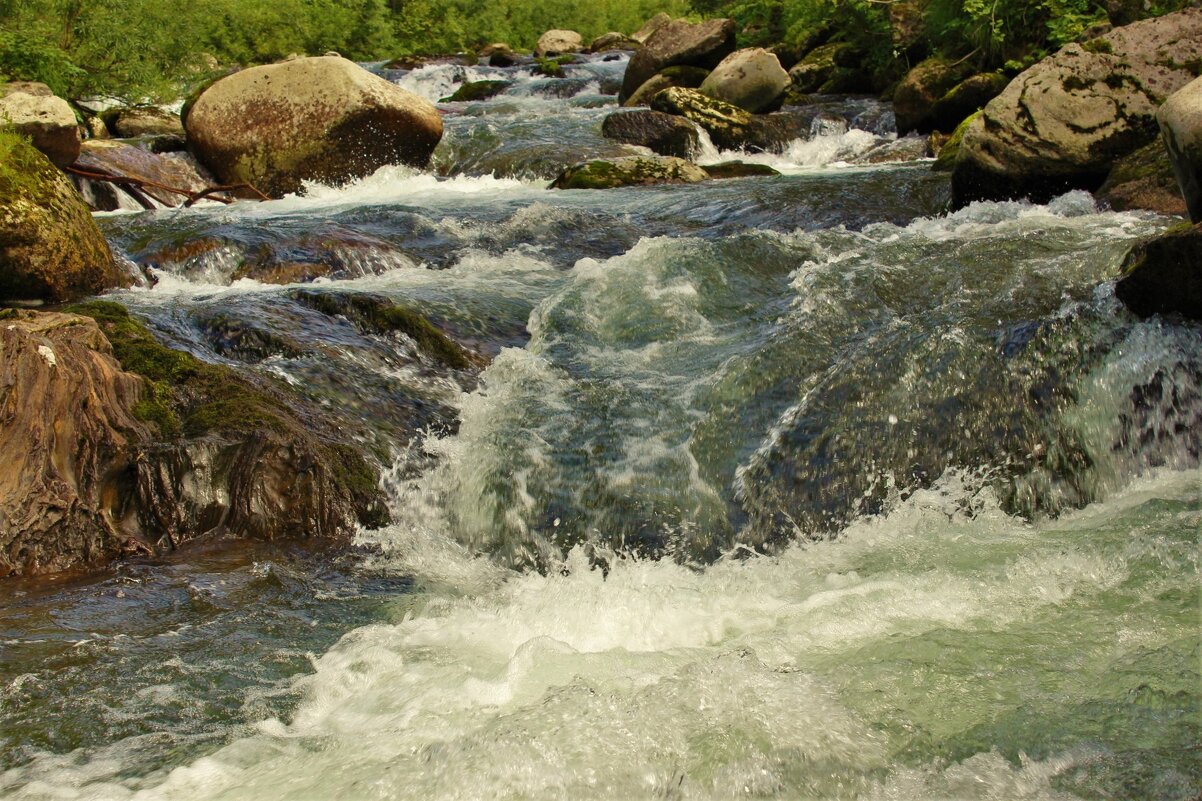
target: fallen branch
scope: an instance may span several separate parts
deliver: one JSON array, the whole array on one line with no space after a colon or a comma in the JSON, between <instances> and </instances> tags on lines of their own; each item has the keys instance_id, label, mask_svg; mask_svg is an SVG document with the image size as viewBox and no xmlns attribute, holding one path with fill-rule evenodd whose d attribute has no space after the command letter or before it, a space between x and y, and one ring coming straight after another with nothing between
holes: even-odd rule
<instances>
[{"instance_id":1,"label":"fallen branch","mask_svg":"<svg viewBox=\"0 0 1202 801\"><path fill-rule=\"evenodd\" d=\"M141 190L148 188L157 189L186 197L183 207L190 207L200 200L208 198L227 204L235 202L235 198L219 197L216 193L246 190L254 194L259 201L271 199L250 183L210 186L202 190L194 191L167 185L146 179L120 175L100 168L92 167L83 168L73 164L63 169L70 174L90 180L110 183L123 186L135 201L147 209L155 208L153 200Z\"/></svg>"}]
</instances>

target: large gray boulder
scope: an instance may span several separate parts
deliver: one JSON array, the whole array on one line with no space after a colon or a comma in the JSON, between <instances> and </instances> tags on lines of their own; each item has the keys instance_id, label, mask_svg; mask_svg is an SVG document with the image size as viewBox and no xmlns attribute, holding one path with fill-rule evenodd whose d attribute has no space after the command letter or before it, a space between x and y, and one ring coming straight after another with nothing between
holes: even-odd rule
<instances>
[{"instance_id":1,"label":"large gray boulder","mask_svg":"<svg viewBox=\"0 0 1202 801\"><path fill-rule=\"evenodd\" d=\"M1202 222L1202 77L1191 82L1175 93L1162 105L1157 114L1157 120L1179 184L1193 222Z\"/></svg>"},{"instance_id":2,"label":"large gray boulder","mask_svg":"<svg viewBox=\"0 0 1202 801\"><path fill-rule=\"evenodd\" d=\"M58 97L44 84L33 82L15 82L0 86L0 121L10 126L18 133L29 138L34 146L43 153L59 168L71 165L80 153L81 137L78 122L72 109L66 101Z\"/></svg>"},{"instance_id":3,"label":"large gray boulder","mask_svg":"<svg viewBox=\"0 0 1202 801\"><path fill-rule=\"evenodd\" d=\"M695 127L682 117L646 109L636 109L609 115L602 124L602 136L623 143L647 147L657 154L687 159L692 157L700 147L700 137Z\"/></svg>"},{"instance_id":4,"label":"large gray boulder","mask_svg":"<svg viewBox=\"0 0 1202 801\"><path fill-rule=\"evenodd\" d=\"M678 65L695 66L712 69L734 50L736 27L734 21L729 19L716 19L694 24L684 20L674 20L657 29L631 59L627 67L618 101L623 103L647 80L667 67Z\"/></svg>"},{"instance_id":5,"label":"large gray boulder","mask_svg":"<svg viewBox=\"0 0 1202 801\"><path fill-rule=\"evenodd\" d=\"M762 48L747 48L732 53L719 63L700 86L698 91L712 98L732 104L752 113L762 112L777 104L790 84L790 76L781 66L776 54Z\"/></svg>"},{"instance_id":6,"label":"large gray boulder","mask_svg":"<svg viewBox=\"0 0 1202 801\"><path fill-rule=\"evenodd\" d=\"M301 190L303 180L338 183L367 175L388 164L425 165L444 132L441 117L433 104L338 56L300 58L241 71L221 79L206 89L188 110L185 120L190 150L224 183L250 183L273 197Z\"/></svg>"},{"instance_id":7,"label":"large gray boulder","mask_svg":"<svg viewBox=\"0 0 1202 801\"><path fill-rule=\"evenodd\" d=\"M1164 99L1195 78L1202 61L1202 7L1190 9L1115 29L1085 44L1071 44L1017 76L965 132L953 175L953 203L960 206L977 199L1000 199L1026 196L1041 202L1070 189L1096 190L1103 182L1113 161L1151 141L1156 137L1155 112Z\"/></svg>"},{"instance_id":8,"label":"large gray boulder","mask_svg":"<svg viewBox=\"0 0 1202 801\"><path fill-rule=\"evenodd\" d=\"M579 53L583 48L583 40L581 34L575 31L554 29L547 31L539 38L534 51L536 57L548 57L566 54Z\"/></svg>"}]
</instances>

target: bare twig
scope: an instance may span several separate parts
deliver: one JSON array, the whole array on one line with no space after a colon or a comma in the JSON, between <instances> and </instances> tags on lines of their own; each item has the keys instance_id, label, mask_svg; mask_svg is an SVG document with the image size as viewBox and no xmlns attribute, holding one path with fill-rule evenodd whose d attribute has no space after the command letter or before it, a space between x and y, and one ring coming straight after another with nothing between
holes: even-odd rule
<instances>
[{"instance_id":1,"label":"bare twig","mask_svg":"<svg viewBox=\"0 0 1202 801\"><path fill-rule=\"evenodd\" d=\"M74 165L65 168L66 172L89 180L106 182L123 186L134 199L146 209L154 209L154 204L141 189L148 188L158 189L188 198L183 205L188 208L200 200L208 198L227 204L235 202L235 198L219 197L215 193L247 190L255 195L257 200L269 200L270 198L250 183L210 186L198 191L194 191L167 185L147 179L119 175L100 168L90 167L84 168Z\"/></svg>"}]
</instances>

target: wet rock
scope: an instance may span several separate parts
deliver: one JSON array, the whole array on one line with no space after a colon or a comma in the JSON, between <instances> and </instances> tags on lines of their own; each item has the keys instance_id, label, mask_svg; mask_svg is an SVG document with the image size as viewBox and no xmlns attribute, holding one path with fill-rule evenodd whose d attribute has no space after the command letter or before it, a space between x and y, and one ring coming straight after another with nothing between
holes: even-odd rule
<instances>
[{"instance_id":1,"label":"wet rock","mask_svg":"<svg viewBox=\"0 0 1202 801\"><path fill-rule=\"evenodd\" d=\"M424 167L443 133L442 119L434 105L344 59L333 57L305 58L244 70L217 81L204 91L190 108L185 120L191 150L224 183L249 182L273 197L301 190L303 180L337 183L368 175L382 166L398 163Z\"/></svg>"},{"instance_id":2,"label":"wet rock","mask_svg":"<svg viewBox=\"0 0 1202 801\"><path fill-rule=\"evenodd\" d=\"M654 110L683 117L699 125L707 132L718 147L726 149L738 149L747 139L753 117L750 113L738 107L709 97L694 89L671 88L657 94L651 104Z\"/></svg>"},{"instance_id":3,"label":"wet rock","mask_svg":"<svg viewBox=\"0 0 1202 801\"><path fill-rule=\"evenodd\" d=\"M179 116L155 107L129 107L114 109L104 112L101 116L107 127L112 133L121 138L133 138L147 136L184 136L184 129Z\"/></svg>"},{"instance_id":4,"label":"wet rock","mask_svg":"<svg viewBox=\"0 0 1202 801\"><path fill-rule=\"evenodd\" d=\"M778 105L790 82L790 76L781 66L775 54L762 48L748 48L734 52L717 65L700 86L698 91L712 98L732 104L752 113L760 113Z\"/></svg>"},{"instance_id":5,"label":"wet rock","mask_svg":"<svg viewBox=\"0 0 1202 801\"><path fill-rule=\"evenodd\" d=\"M967 68L940 57L933 57L925 60L910 70L895 90L893 99L898 131L902 135L914 131L929 133L938 127L934 113L936 103L946 95L964 79ZM962 114L955 118L953 125L963 118ZM966 113L971 113L976 108L969 108Z\"/></svg>"},{"instance_id":6,"label":"wet rock","mask_svg":"<svg viewBox=\"0 0 1202 801\"><path fill-rule=\"evenodd\" d=\"M608 139L649 148L657 154L688 159L700 148L700 137L695 127L688 121L678 116L645 109L610 114L602 124L602 134Z\"/></svg>"},{"instance_id":7,"label":"wet rock","mask_svg":"<svg viewBox=\"0 0 1202 801\"><path fill-rule=\"evenodd\" d=\"M947 132L954 130L963 119L981 109L991 100L1004 90L1009 81L1005 75L996 72L976 74L963 80L935 102L931 112L931 117L935 130Z\"/></svg>"},{"instance_id":8,"label":"wet rock","mask_svg":"<svg viewBox=\"0 0 1202 801\"><path fill-rule=\"evenodd\" d=\"M0 301L40 301L59 302L129 284L130 280L117 266L107 243L93 220L88 208L67 177L22 138L9 134L0 134Z\"/></svg>"},{"instance_id":9,"label":"wet rock","mask_svg":"<svg viewBox=\"0 0 1202 801\"><path fill-rule=\"evenodd\" d=\"M0 516L19 508L31 526L0 525L0 532L19 532L2 545L0 572L44 573L111 560L129 552L153 553L171 550L193 539L256 538L348 538L357 525L381 525L388 520L374 467L346 439L356 431L269 382L255 380L166 347L118 304L95 301L70 308L64 316L20 312L0 325L2 402L13 425L3 427L4 457L19 467L20 483L0 500Z\"/></svg>"},{"instance_id":10,"label":"wet rock","mask_svg":"<svg viewBox=\"0 0 1202 801\"><path fill-rule=\"evenodd\" d=\"M1115 294L1127 307L1140 316L1175 313L1197 320L1202 320L1202 224L1181 227L1133 248L1127 257L1122 268L1122 275L1115 287Z\"/></svg>"},{"instance_id":11,"label":"wet rock","mask_svg":"<svg viewBox=\"0 0 1202 801\"><path fill-rule=\"evenodd\" d=\"M936 155L936 161L932 168L936 171L951 172L955 167L964 134L979 116L981 112L976 112L963 120L955 129L946 141L942 145Z\"/></svg>"},{"instance_id":12,"label":"wet rock","mask_svg":"<svg viewBox=\"0 0 1202 801\"><path fill-rule=\"evenodd\" d=\"M712 69L735 49L735 22L729 19L715 19L695 24L682 20L675 20L665 24L653 33L631 59L627 67L618 101L625 101L647 80L667 67L682 65Z\"/></svg>"},{"instance_id":13,"label":"wet rock","mask_svg":"<svg viewBox=\"0 0 1202 801\"><path fill-rule=\"evenodd\" d=\"M1191 82L1169 97L1157 113L1157 118L1165 145L1191 218L1195 222L1202 222L1202 77Z\"/></svg>"},{"instance_id":14,"label":"wet rock","mask_svg":"<svg viewBox=\"0 0 1202 801\"><path fill-rule=\"evenodd\" d=\"M817 92L834 76L837 66L835 58L849 47L843 43L833 43L819 46L809 52L788 71L793 89L799 93L808 94Z\"/></svg>"},{"instance_id":15,"label":"wet rock","mask_svg":"<svg viewBox=\"0 0 1202 801\"><path fill-rule=\"evenodd\" d=\"M578 53L583 49L583 41L581 35L577 32L569 30L556 30L548 30L540 37L534 50L534 56L542 58L553 57L559 55Z\"/></svg>"},{"instance_id":16,"label":"wet rock","mask_svg":"<svg viewBox=\"0 0 1202 801\"><path fill-rule=\"evenodd\" d=\"M636 50L642 43L619 32L609 32L594 39L588 46L588 52L593 54L615 51L627 51Z\"/></svg>"},{"instance_id":17,"label":"wet rock","mask_svg":"<svg viewBox=\"0 0 1202 801\"><path fill-rule=\"evenodd\" d=\"M698 183L709 178L704 170L685 160L666 156L634 156L607 160L596 160L580 163L566 169L549 187L556 189L603 189L630 186L664 184L681 184Z\"/></svg>"},{"instance_id":18,"label":"wet rock","mask_svg":"<svg viewBox=\"0 0 1202 801\"><path fill-rule=\"evenodd\" d=\"M198 192L219 183L187 152L156 153L128 143L111 140L89 140L83 144L76 166L84 170L96 170L145 181L162 186L144 185L139 189L164 207L178 207L187 201L187 196L161 188L167 186L190 192ZM119 199L108 184L73 175L76 185L94 208L103 212L120 208Z\"/></svg>"},{"instance_id":19,"label":"wet rock","mask_svg":"<svg viewBox=\"0 0 1202 801\"><path fill-rule=\"evenodd\" d=\"M929 157L928 139L915 134L884 142L850 160L856 164L879 164L913 162Z\"/></svg>"},{"instance_id":20,"label":"wet rock","mask_svg":"<svg viewBox=\"0 0 1202 801\"><path fill-rule=\"evenodd\" d=\"M698 88L709 75L709 71L699 67L676 66L667 68L648 79L628 98L621 104L626 107L649 106L656 95L663 90L674 87L687 88Z\"/></svg>"},{"instance_id":21,"label":"wet rock","mask_svg":"<svg viewBox=\"0 0 1202 801\"><path fill-rule=\"evenodd\" d=\"M768 165L735 161L728 161L710 165L702 165L702 168L711 179L728 179L748 177L764 177L777 176L781 174L778 170Z\"/></svg>"},{"instance_id":22,"label":"wet rock","mask_svg":"<svg viewBox=\"0 0 1202 801\"><path fill-rule=\"evenodd\" d=\"M1154 211L1162 214L1186 216L1188 212L1166 149L1161 142L1155 141L1115 162L1104 184L1094 195L1099 201L1115 211L1142 209Z\"/></svg>"},{"instance_id":23,"label":"wet rock","mask_svg":"<svg viewBox=\"0 0 1202 801\"><path fill-rule=\"evenodd\" d=\"M78 122L69 104L61 98L55 96L46 85L34 82L13 82L0 86L0 118L17 133L29 138L35 148L42 152L58 167L66 167L74 162L79 153L81 138Z\"/></svg>"},{"instance_id":24,"label":"wet rock","mask_svg":"<svg viewBox=\"0 0 1202 801\"><path fill-rule=\"evenodd\" d=\"M486 61L490 66L503 68L516 65L520 60L520 56L506 43L493 43L479 50L479 58Z\"/></svg>"},{"instance_id":25,"label":"wet rock","mask_svg":"<svg viewBox=\"0 0 1202 801\"><path fill-rule=\"evenodd\" d=\"M1202 8L1194 8L1118 28L1085 45L1071 44L1022 73L985 107L983 114L966 130L953 175L953 202L957 207L978 199L998 199L1027 196L1039 203L1070 189L1095 190L1102 184L1114 161L1156 138L1155 110L1167 97L1193 79L1202 60Z\"/></svg>"},{"instance_id":26,"label":"wet rock","mask_svg":"<svg viewBox=\"0 0 1202 801\"><path fill-rule=\"evenodd\" d=\"M439 102L445 103L454 102L472 102L485 100L493 97L503 92L513 84L509 81L497 80L485 80L465 83L458 88L450 97L441 98Z\"/></svg>"},{"instance_id":27,"label":"wet rock","mask_svg":"<svg viewBox=\"0 0 1202 801\"><path fill-rule=\"evenodd\" d=\"M635 33L631 35L631 39L639 43L644 43L658 30L672 21L672 17L665 12L659 12L645 22Z\"/></svg>"}]
</instances>

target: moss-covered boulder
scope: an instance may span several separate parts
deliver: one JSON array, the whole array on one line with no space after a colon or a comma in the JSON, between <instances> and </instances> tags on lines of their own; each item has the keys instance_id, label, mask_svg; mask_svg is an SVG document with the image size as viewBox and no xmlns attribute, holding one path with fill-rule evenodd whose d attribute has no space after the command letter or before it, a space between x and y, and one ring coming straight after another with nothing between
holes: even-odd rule
<instances>
[{"instance_id":1,"label":"moss-covered boulder","mask_svg":"<svg viewBox=\"0 0 1202 801\"><path fill-rule=\"evenodd\" d=\"M1157 138L1155 111L1165 99L1195 78L1202 65L1202 8L1192 8L1115 29L1085 45L1071 44L1017 76L985 109L983 113L965 132L953 176L953 203L959 207L973 200L1024 197L1040 202L1071 189L1096 190L1103 183L1114 161Z\"/></svg>"},{"instance_id":2,"label":"moss-covered boulder","mask_svg":"<svg viewBox=\"0 0 1202 801\"><path fill-rule=\"evenodd\" d=\"M753 118L752 114L736 106L709 97L696 90L681 88L671 88L657 94L652 103L652 109L658 111L683 117L699 125L706 131L717 146L727 149L738 149L746 142Z\"/></svg>"},{"instance_id":3,"label":"moss-covered boulder","mask_svg":"<svg viewBox=\"0 0 1202 801\"><path fill-rule=\"evenodd\" d=\"M794 91L801 94L817 93L834 75L837 68L836 58L850 48L844 43L831 43L817 46L809 52L788 71Z\"/></svg>"},{"instance_id":4,"label":"moss-covered boulder","mask_svg":"<svg viewBox=\"0 0 1202 801\"><path fill-rule=\"evenodd\" d=\"M555 189L604 189L631 186L666 184L688 184L701 182L708 178L706 172L690 162L677 158L662 156L634 156L607 160L594 160L580 163L566 169L549 187Z\"/></svg>"},{"instance_id":5,"label":"moss-covered boulder","mask_svg":"<svg viewBox=\"0 0 1202 801\"><path fill-rule=\"evenodd\" d=\"M369 174L388 164L425 165L443 133L442 119L433 104L338 56L296 59L237 72L210 85L189 108L185 121L191 151L224 183L249 182L273 197L300 190L304 181L339 183Z\"/></svg>"},{"instance_id":6,"label":"moss-covered boulder","mask_svg":"<svg viewBox=\"0 0 1202 801\"><path fill-rule=\"evenodd\" d=\"M58 167L66 167L74 162L79 153L81 138L78 122L70 105L64 100L58 97L44 84L33 82L14 82L6 84L0 81L0 124L27 138Z\"/></svg>"},{"instance_id":7,"label":"moss-covered boulder","mask_svg":"<svg viewBox=\"0 0 1202 801\"><path fill-rule=\"evenodd\" d=\"M684 65L712 69L735 49L736 24L731 19L714 19L694 24L681 19L666 23L654 31L631 59L627 67L618 100L623 103L645 82L666 67Z\"/></svg>"},{"instance_id":8,"label":"moss-covered boulder","mask_svg":"<svg viewBox=\"0 0 1202 801\"><path fill-rule=\"evenodd\" d=\"M646 109L636 109L610 114L602 123L602 133L604 137L620 142L645 147L660 155L689 159L696 153L700 146L700 137L695 127L682 117Z\"/></svg>"},{"instance_id":9,"label":"moss-covered boulder","mask_svg":"<svg viewBox=\"0 0 1202 801\"><path fill-rule=\"evenodd\" d=\"M946 132L951 131L965 118L981 109L1004 90L1010 79L1003 74L996 72L974 74L958 83L934 103L931 114L934 130Z\"/></svg>"},{"instance_id":10,"label":"moss-covered boulder","mask_svg":"<svg viewBox=\"0 0 1202 801\"><path fill-rule=\"evenodd\" d=\"M928 133L937 128L934 113L935 104L967 76L968 67L941 57L932 57L921 62L911 69L895 90L893 97L898 133L902 135L914 131Z\"/></svg>"},{"instance_id":11,"label":"moss-covered boulder","mask_svg":"<svg viewBox=\"0 0 1202 801\"><path fill-rule=\"evenodd\" d=\"M441 103L460 102L475 102L489 99L503 92L512 85L512 81L496 80L483 80L464 83L451 95L440 99Z\"/></svg>"},{"instance_id":12,"label":"moss-covered boulder","mask_svg":"<svg viewBox=\"0 0 1202 801\"><path fill-rule=\"evenodd\" d=\"M626 107L649 106L656 95L668 88L698 88L709 75L709 71L703 68L686 66L672 66L664 69L647 80L628 98L621 104Z\"/></svg>"},{"instance_id":13,"label":"moss-covered boulder","mask_svg":"<svg viewBox=\"0 0 1202 801\"><path fill-rule=\"evenodd\" d=\"M954 169L962 142L964 134L979 116L981 112L975 112L964 119L954 130L948 139L942 145L936 155L936 160L933 166L934 171L950 172Z\"/></svg>"},{"instance_id":14,"label":"moss-covered boulder","mask_svg":"<svg viewBox=\"0 0 1202 801\"><path fill-rule=\"evenodd\" d=\"M1142 317L1157 314L1176 314L1202 321L1202 224L1190 226L1184 226L1134 247L1128 255L1122 268L1122 275L1115 287L1116 296L1131 310Z\"/></svg>"},{"instance_id":15,"label":"moss-covered boulder","mask_svg":"<svg viewBox=\"0 0 1202 801\"><path fill-rule=\"evenodd\" d=\"M709 165L702 165L702 168L711 179L729 179L751 177L768 177L782 175L779 171L769 165L736 161L728 161Z\"/></svg>"},{"instance_id":16,"label":"moss-covered boulder","mask_svg":"<svg viewBox=\"0 0 1202 801\"><path fill-rule=\"evenodd\" d=\"M23 301L59 302L129 284L129 278L118 267L106 241L94 222L87 206L66 176L56 168L24 138L10 132L0 131L0 302Z\"/></svg>"},{"instance_id":17,"label":"moss-covered boulder","mask_svg":"<svg viewBox=\"0 0 1202 801\"><path fill-rule=\"evenodd\" d=\"M1202 222L1202 77L1191 82L1168 98L1158 111L1157 118L1168 153L1190 216L1194 222Z\"/></svg>"},{"instance_id":18,"label":"moss-covered boulder","mask_svg":"<svg viewBox=\"0 0 1202 801\"><path fill-rule=\"evenodd\" d=\"M1155 141L1116 161L1103 185L1095 194L1099 202L1116 211L1124 211L1138 209L1151 210L1162 214L1186 216L1188 212L1167 151L1161 141Z\"/></svg>"},{"instance_id":19,"label":"moss-covered boulder","mask_svg":"<svg viewBox=\"0 0 1202 801\"><path fill-rule=\"evenodd\" d=\"M763 112L780 106L780 102L790 83L789 74L782 68L776 54L763 48L745 48L730 54L713 69L698 89L703 95L732 104L752 113Z\"/></svg>"}]
</instances>

